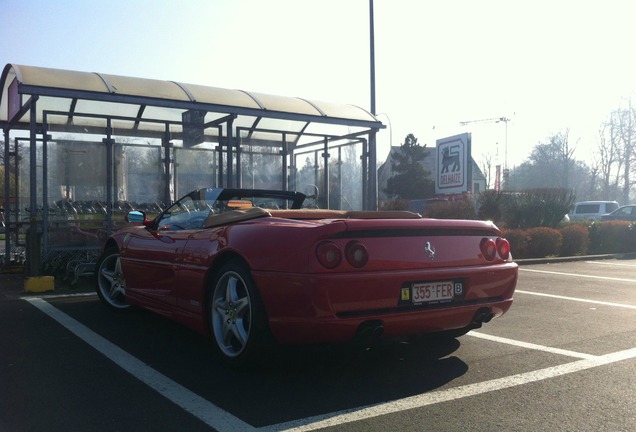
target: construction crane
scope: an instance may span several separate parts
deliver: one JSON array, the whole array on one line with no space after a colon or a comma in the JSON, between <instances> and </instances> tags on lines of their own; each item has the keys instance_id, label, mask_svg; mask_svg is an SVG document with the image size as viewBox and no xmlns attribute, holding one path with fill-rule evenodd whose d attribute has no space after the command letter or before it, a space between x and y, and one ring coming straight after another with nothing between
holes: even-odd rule
<instances>
[{"instance_id":1,"label":"construction crane","mask_svg":"<svg viewBox=\"0 0 636 432\"><path fill-rule=\"evenodd\" d=\"M503 174L504 176L504 181L507 181L508 173L509 173L508 168L507 159L508 161L508 123L510 119L506 117L501 117L497 118L492 118L475 120L463 121L459 123L462 127L472 123L496 123L505 122L505 143L504 166ZM495 183L495 189L499 190L500 183L499 172L497 172Z\"/></svg>"},{"instance_id":2,"label":"construction crane","mask_svg":"<svg viewBox=\"0 0 636 432\"><path fill-rule=\"evenodd\" d=\"M505 144L504 167L504 171L507 171L508 168L507 163L507 158L508 136L508 123L510 119L506 117L500 117L498 118L494 118L475 120L463 121L459 123L462 127L463 126L473 123L484 123L488 122L492 123L496 123L505 122Z\"/></svg>"},{"instance_id":3,"label":"construction crane","mask_svg":"<svg viewBox=\"0 0 636 432\"><path fill-rule=\"evenodd\" d=\"M459 123L462 126L469 125L467 124L474 123L495 122L495 123L504 122L508 123L507 122L511 119L504 117L500 117L498 118L494 118L475 120L463 121Z\"/></svg>"}]
</instances>

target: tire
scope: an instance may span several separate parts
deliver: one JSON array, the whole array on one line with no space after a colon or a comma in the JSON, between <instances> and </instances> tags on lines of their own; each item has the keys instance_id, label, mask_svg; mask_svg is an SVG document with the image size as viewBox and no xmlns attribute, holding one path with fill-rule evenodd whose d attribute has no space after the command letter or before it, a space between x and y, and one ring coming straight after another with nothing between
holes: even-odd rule
<instances>
[{"instance_id":1,"label":"tire","mask_svg":"<svg viewBox=\"0 0 636 432\"><path fill-rule=\"evenodd\" d=\"M126 303L126 286L124 277L121 268L119 250L115 247L105 250L98 260L96 266L95 280L97 294L101 301L108 307L113 310L120 311L126 310L131 306Z\"/></svg>"},{"instance_id":2,"label":"tire","mask_svg":"<svg viewBox=\"0 0 636 432\"><path fill-rule=\"evenodd\" d=\"M235 260L229 262L222 266L210 289L208 297L208 316L210 330L215 349L224 361L233 366L242 366L251 364L271 347L273 342L270 336L266 313L248 267L240 261Z\"/></svg>"}]
</instances>

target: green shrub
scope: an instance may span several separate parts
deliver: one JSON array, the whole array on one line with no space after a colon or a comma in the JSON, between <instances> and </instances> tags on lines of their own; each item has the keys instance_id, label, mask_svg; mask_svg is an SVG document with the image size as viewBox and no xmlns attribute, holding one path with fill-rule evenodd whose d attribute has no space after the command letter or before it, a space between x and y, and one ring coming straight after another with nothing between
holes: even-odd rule
<instances>
[{"instance_id":1,"label":"green shrub","mask_svg":"<svg viewBox=\"0 0 636 432\"><path fill-rule=\"evenodd\" d=\"M527 233L530 238L527 248L527 258L539 258L551 256L558 256L562 246L562 236L558 229L544 227L536 227L527 229Z\"/></svg>"},{"instance_id":2,"label":"green shrub","mask_svg":"<svg viewBox=\"0 0 636 432\"><path fill-rule=\"evenodd\" d=\"M459 201L437 202L426 207L423 215L424 217L442 219L477 219L477 214L473 203L469 200L457 200Z\"/></svg>"},{"instance_id":3,"label":"green shrub","mask_svg":"<svg viewBox=\"0 0 636 432\"><path fill-rule=\"evenodd\" d=\"M587 227L580 224L568 224L561 227L559 230L562 236L561 256L573 256L584 255L588 253L590 238L589 231Z\"/></svg>"},{"instance_id":4,"label":"green shrub","mask_svg":"<svg viewBox=\"0 0 636 432\"><path fill-rule=\"evenodd\" d=\"M503 213L502 215L503 204L506 197L504 193L500 191L491 190L487 190L478 195L477 199L478 209L478 218L482 220L489 220L499 225L502 220Z\"/></svg>"},{"instance_id":5,"label":"green shrub","mask_svg":"<svg viewBox=\"0 0 636 432\"><path fill-rule=\"evenodd\" d=\"M591 248L591 253L598 254L619 253L632 252L636 251L636 227L633 222L625 221L605 221L601 222L593 222L589 228Z\"/></svg>"},{"instance_id":6,"label":"green shrub","mask_svg":"<svg viewBox=\"0 0 636 432\"><path fill-rule=\"evenodd\" d=\"M506 197L502 204L503 220L505 225L510 228L550 227L554 228L558 227L574 201L575 197L571 190L561 189L534 189L510 193Z\"/></svg>"},{"instance_id":7,"label":"green shrub","mask_svg":"<svg viewBox=\"0 0 636 432\"><path fill-rule=\"evenodd\" d=\"M519 259L526 258L528 245L530 241L530 238L526 230L520 229L502 229L502 236L507 239L510 244L511 248L511 253L514 259Z\"/></svg>"}]
</instances>

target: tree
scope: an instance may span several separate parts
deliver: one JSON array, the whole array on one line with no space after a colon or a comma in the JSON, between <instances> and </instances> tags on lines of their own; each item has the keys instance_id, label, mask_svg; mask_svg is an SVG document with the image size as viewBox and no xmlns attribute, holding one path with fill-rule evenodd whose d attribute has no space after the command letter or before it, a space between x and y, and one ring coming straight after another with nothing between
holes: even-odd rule
<instances>
[{"instance_id":1,"label":"tree","mask_svg":"<svg viewBox=\"0 0 636 432\"><path fill-rule=\"evenodd\" d=\"M493 172L494 168L496 171L496 165L494 161L494 157L489 153L485 154L482 154L481 169L484 175L486 180L486 184L485 189L487 190L493 188L493 176L497 176Z\"/></svg>"},{"instance_id":2,"label":"tree","mask_svg":"<svg viewBox=\"0 0 636 432\"><path fill-rule=\"evenodd\" d=\"M421 146L418 142L417 138L412 134L408 134L405 138L404 142L400 147L400 151L393 153L394 162L392 164L392 169L396 174L388 179L385 191L389 196L395 196L405 199L420 199L430 197L434 195L434 182L430 177L431 173L423 168L421 163L430 153L426 146Z\"/></svg>"},{"instance_id":3,"label":"tree","mask_svg":"<svg viewBox=\"0 0 636 432\"><path fill-rule=\"evenodd\" d=\"M577 162L572 158L576 147L572 147L569 142L569 131L567 128L564 132L560 132L550 137L547 143L535 146L531 154L530 159L534 166L543 170L550 180L552 186L566 189L570 189L571 175Z\"/></svg>"},{"instance_id":4,"label":"tree","mask_svg":"<svg viewBox=\"0 0 636 432\"><path fill-rule=\"evenodd\" d=\"M636 166L632 163L636 156L636 111L632 106L631 99L629 99L626 107L620 107L611 113L607 121L602 124L599 135L595 165L599 174L600 184L603 199L617 199L624 203L630 202L630 194L633 182L633 174L636 174Z\"/></svg>"},{"instance_id":5,"label":"tree","mask_svg":"<svg viewBox=\"0 0 636 432\"><path fill-rule=\"evenodd\" d=\"M590 182L592 177L590 168L584 163L573 158L576 148L569 143L569 130L563 131L547 138L547 142L540 143L534 147L528 160L511 171L506 188L510 190L547 189L575 190L576 196L589 198Z\"/></svg>"},{"instance_id":6,"label":"tree","mask_svg":"<svg viewBox=\"0 0 636 432\"><path fill-rule=\"evenodd\" d=\"M616 132L616 126L610 121L603 123L599 132L597 154L594 158L594 166L593 170L599 182L600 194L600 199L605 200L613 199L618 196L619 185L621 177L621 168L623 161L623 154Z\"/></svg>"},{"instance_id":7,"label":"tree","mask_svg":"<svg viewBox=\"0 0 636 432\"><path fill-rule=\"evenodd\" d=\"M623 159L622 167L623 169L622 202L627 203L630 201L629 196L631 185L630 177L631 169L631 162L634 158L635 143L636 137L636 115L635 111L632 107L630 98L628 108L623 108L618 110L613 113L611 122L616 129L616 137L622 149Z\"/></svg>"}]
</instances>

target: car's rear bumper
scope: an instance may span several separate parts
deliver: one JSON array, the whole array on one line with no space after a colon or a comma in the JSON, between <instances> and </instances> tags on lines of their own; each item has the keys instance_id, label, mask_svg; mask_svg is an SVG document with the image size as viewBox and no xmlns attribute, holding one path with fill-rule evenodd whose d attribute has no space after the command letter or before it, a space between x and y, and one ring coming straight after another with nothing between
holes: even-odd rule
<instances>
[{"instance_id":1,"label":"car's rear bumper","mask_svg":"<svg viewBox=\"0 0 636 432\"><path fill-rule=\"evenodd\" d=\"M271 329L274 336L280 343L299 343L344 341L353 339L363 326L381 325L385 337L428 333L469 327L475 320L476 316L485 312L492 317L499 317L510 308L517 279L517 265L512 262L500 265L492 266L410 271L311 275L270 273L254 271L253 275L267 309ZM412 281L462 280L466 288L463 298L455 302L417 306L412 306L400 301L400 290Z\"/></svg>"}]
</instances>

